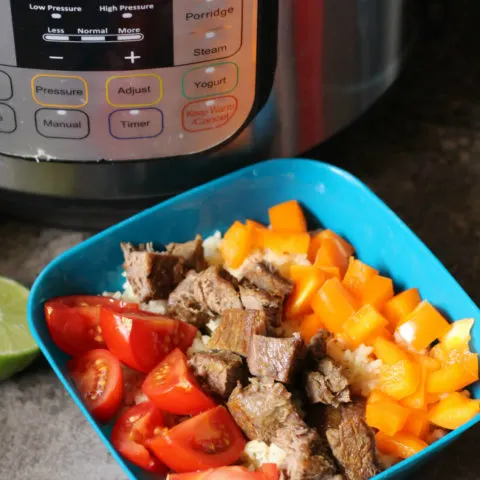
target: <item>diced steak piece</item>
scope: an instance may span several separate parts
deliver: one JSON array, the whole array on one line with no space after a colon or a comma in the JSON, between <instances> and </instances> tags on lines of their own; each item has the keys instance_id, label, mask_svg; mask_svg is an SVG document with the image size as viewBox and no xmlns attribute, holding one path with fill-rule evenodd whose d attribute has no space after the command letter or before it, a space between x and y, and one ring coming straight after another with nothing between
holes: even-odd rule
<instances>
[{"instance_id":1,"label":"diced steak piece","mask_svg":"<svg viewBox=\"0 0 480 480\"><path fill-rule=\"evenodd\" d=\"M276 444L287 453L287 474L291 480L321 480L331 478L336 472L334 464L315 429L309 428L300 416L292 401L291 394L283 385L268 378L257 379L253 378L248 386L242 388L239 384L235 389L229 399L227 405L234 419L248 438Z\"/></svg>"},{"instance_id":2,"label":"diced steak piece","mask_svg":"<svg viewBox=\"0 0 480 480\"><path fill-rule=\"evenodd\" d=\"M317 362L326 356L326 344L328 339L332 337L331 333L324 329L319 329L317 333L312 337L307 347L308 355L312 361Z\"/></svg>"},{"instance_id":3,"label":"diced steak piece","mask_svg":"<svg viewBox=\"0 0 480 480\"><path fill-rule=\"evenodd\" d=\"M271 265L265 262L259 262L246 272L244 276L247 280L260 289L276 296L284 297L292 293L294 287L294 283L284 277Z\"/></svg>"},{"instance_id":4,"label":"diced steak piece","mask_svg":"<svg viewBox=\"0 0 480 480\"><path fill-rule=\"evenodd\" d=\"M268 443L272 443L279 429L293 418L297 422L303 422L291 399L291 393L280 383L268 378L251 378L248 386L244 387L237 385L227 403L228 408L236 422L250 440L259 440Z\"/></svg>"},{"instance_id":5,"label":"diced steak piece","mask_svg":"<svg viewBox=\"0 0 480 480\"><path fill-rule=\"evenodd\" d=\"M189 361L189 365L202 387L210 393L225 400L229 397L238 382L245 383L247 378L247 372L242 357L234 353L226 351L214 352L210 352L206 351L193 354Z\"/></svg>"},{"instance_id":6,"label":"diced steak piece","mask_svg":"<svg viewBox=\"0 0 480 480\"><path fill-rule=\"evenodd\" d=\"M236 280L229 274L225 270L218 267L210 267L201 272L190 271L187 276L170 295L168 301L168 313L199 327L203 327L209 320L223 313L225 310L235 308L242 309L242 304L235 284Z\"/></svg>"},{"instance_id":7,"label":"diced steak piece","mask_svg":"<svg viewBox=\"0 0 480 480\"><path fill-rule=\"evenodd\" d=\"M166 299L172 290L181 282L184 277L185 272L183 258L165 253L155 252L150 248L142 246L138 248L129 243L121 243L121 247L123 252L125 261L123 266L126 272L128 281L131 285L134 292L142 303L154 299Z\"/></svg>"},{"instance_id":8,"label":"diced steak piece","mask_svg":"<svg viewBox=\"0 0 480 480\"><path fill-rule=\"evenodd\" d=\"M218 315L229 309L239 309L243 308L237 288L236 279L225 270L221 268L212 266L200 273L197 285L196 295L204 301L209 310ZM198 287L201 291L201 293L198 292Z\"/></svg>"},{"instance_id":9,"label":"diced steak piece","mask_svg":"<svg viewBox=\"0 0 480 480\"><path fill-rule=\"evenodd\" d=\"M239 291L242 304L246 309L263 310L266 314L270 326L275 327L279 326L281 324L282 320L284 297L282 296L277 296L259 288L244 278L239 285Z\"/></svg>"},{"instance_id":10,"label":"diced steak piece","mask_svg":"<svg viewBox=\"0 0 480 480\"><path fill-rule=\"evenodd\" d=\"M306 373L305 388L308 399L312 404L321 403L337 407L342 403L349 403L351 399L349 383L343 372L342 367L329 357L325 357L318 362L318 370Z\"/></svg>"},{"instance_id":11,"label":"diced steak piece","mask_svg":"<svg viewBox=\"0 0 480 480\"><path fill-rule=\"evenodd\" d=\"M184 243L171 243L166 246L166 250L169 254L181 257L184 259L184 263L187 269L192 269L199 272L207 268L208 264L204 257L203 240L201 236L198 234L194 240Z\"/></svg>"},{"instance_id":12,"label":"diced steak piece","mask_svg":"<svg viewBox=\"0 0 480 480\"><path fill-rule=\"evenodd\" d=\"M203 298L199 298L199 292L201 295L201 290L196 287L198 283L199 274L192 270L188 273L186 277L175 289L169 296L167 310L169 315L201 328L205 326L213 317L212 313L208 308Z\"/></svg>"},{"instance_id":13,"label":"diced steak piece","mask_svg":"<svg viewBox=\"0 0 480 480\"><path fill-rule=\"evenodd\" d=\"M325 442L320 437L317 431L302 422L285 426L277 431L275 438L274 443L287 452L286 465L286 471L287 475L290 480L332 480L332 477L336 474L337 468Z\"/></svg>"},{"instance_id":14,"label":"diced steak piece","mask_svg":"<svg viewBox=\"0 0 480 480\"><path fill-rule=\"evenodd\" d=\"M325 409L325 419L326 437L333 454L342 470L347 480L367 480L374 476L380 472L376 457L375 441L373 432L364 421L364 406L363 402L358 401L335 408L330 406Z\"/></svg>"},{"instance_id":15,"label":"diced steak piece","mask_svg":"<svg viewBox=\"0 0 480 480\"><path fill-rule=\"evenodd\" d=\"M252 375L269 377L284 383L289 383L295 371L299 361L303 356L303 342L299 334L297 333L288 338L277 338L254 335L250 343L247 361L249 369Z\"/></svg>"},{"instance_id":16,"label":"diced steak piece","mask_svg":"<svg viewBox=\"0 0 480 480\"><path fill-rule=\"evenodd\" d=\"M239 354L243 356L247 356L252 337L256 334L265 335L267 331L267 321L264 311L258 310L229 309L224 312L219 325L213 333L207 346L210 349L231 351Z\"/></svg>"}]
</instances>

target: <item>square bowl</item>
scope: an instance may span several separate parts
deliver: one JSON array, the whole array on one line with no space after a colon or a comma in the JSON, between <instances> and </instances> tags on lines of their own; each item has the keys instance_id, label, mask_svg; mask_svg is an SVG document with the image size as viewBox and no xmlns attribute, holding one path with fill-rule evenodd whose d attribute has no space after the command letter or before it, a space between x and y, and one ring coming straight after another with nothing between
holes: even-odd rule
<instances>
[{"instance_id":1,"label":"square bowl","mask_svg":"<svg viewBox=\"0 0 480 480\"><path fill-rule=\"evenodd\" d=\"M268 161L248 167L177 196L132 217L94 236L68 251L51 262L40 275L31 290L28 308L28 320L33 336L63 384L87 419L123 469L129 479L143 480L151 477L120 457L110 443L111 425L99 425L87 411L66 372L67 356L56 347L49 335L43 312L43 303L50 297L84 293L93 294L120 290L123 282L122 269L123 256L118 244L122 241L137 243L153 242L159 245L190 240L198 233L206 237L218 230L223 232L236 220L244 221L248 218L266 223L269 206L292 199L298 200L306 210L312 227L322 225L335 230L354 245L359 258L393 278L397 289L418 287L422 296L430 301L451 320L472 317L476 319L472 334L472 347L477 353L480 349L480 310L439 261L408 227L376 196L362 182L343 170L318 161L299 159L283 159ZM474 419L447 435L418 454L379 474L376 479L397 479L407 477L411 471L440 451L469 428L480 421L479 414ZM480 386L478 381L471 389L474 398L480 398Z\"/></svg>"}]
</instances>

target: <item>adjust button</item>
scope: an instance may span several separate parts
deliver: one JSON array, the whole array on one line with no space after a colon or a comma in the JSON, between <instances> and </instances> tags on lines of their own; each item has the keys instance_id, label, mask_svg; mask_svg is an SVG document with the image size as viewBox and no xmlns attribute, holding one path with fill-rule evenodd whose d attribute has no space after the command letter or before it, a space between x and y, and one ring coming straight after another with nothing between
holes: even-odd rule
<instances>
[{"instance_id":1,"label":"adjust button","mask_svg":"<svg viewBox=\"0 0 480 480\"><path fill-rule=\"evenodd\" d=\"M0 104L0 133L11 133L15 130L17 126L16 121L16 116L14 110L9 106L4 104Z\"/></svg>"},{"instance_id":2,"label":"adjust button","mask_svg":"<svg viewBox=\"0 0 480 480\"><path fill-rule=\"evenodd\" d=\"M238 107L238 101L236 97L232 96L224 96L210 99L190 102L183 108L182 115L182 124L185 131L192 132L199 132L219 128L228 123L235 114Z\"/></svg>"},{"instance_id":3,"label":"adjust button","mask_svg":"<svg viewBox=\"0 0 480 480\"><path fill-rule=\"evenodd\" d=\"M0 71L0 100L4 101L5 100L9 100L12 96L13 94L12 83L10 76L6 73L2 71Z\"/></svg>"},{"instance_id":4,"label":"adjust button","mask_svg":"<svg viewBox=\"0 0 480 480\"><path fill-rule=\"evenodd\" d=\"M184 73L182 83L183 93L185 97L191 99L208 97L232 92L236 87L238 83L238 65L232 62L224 62L200 67L196 67Z\"/></svg>"},{"instance_id":5,"label":"adjust button","mask_svg":"<svg viewBox=\"0 0 480 480\"><path fill-rule=\"evenodd\" d=\"M152 74L138 74L136 75L114 76L108 80L106 85L107 93L107 100L109 104L113 106L130 107L141 107L152 106L156 104L162 99L163 91L162 80L158 75Z\"/></svg>"},{"instance_id":6,"label":"adjust button","mask_svg":"<svg viewBox=\"0 0 480 480\"><path fill-rule=\"evenodd\" d=\"M86 138L89 134L89 120L87 115L83 112L74 110L40 109L35 114L36 127L39 134L48 138L71 139L81 139Z\"/></svg>"},{"instance_id":7,"label":"adjust button","mask_svg":"<svg viewBox=\"0 0 480 480\"><path fill-rule=\"evenodd\" d=\"M141 139L157 137L163 132L164 126L163 112L155 108L142 108L144 109L121 110L117 110L111 113L109 119L109 126L111 135L115 138L120 139Z\"/></svg>"},{"instance_id":8,"label":"adjust button","mask_svg":"<svg viewBox=\"0 0 480 480\"><path fill-rule=\"evenodd\" d=\"M51 75L41 74L32 78L32 93L33 97L37 103L43 106L57 107L61 108L65 107L76 108L80 108L84 106L88 103L88 89L86 81L82 78L77 76Z\"/></svg>"}]
</instances>

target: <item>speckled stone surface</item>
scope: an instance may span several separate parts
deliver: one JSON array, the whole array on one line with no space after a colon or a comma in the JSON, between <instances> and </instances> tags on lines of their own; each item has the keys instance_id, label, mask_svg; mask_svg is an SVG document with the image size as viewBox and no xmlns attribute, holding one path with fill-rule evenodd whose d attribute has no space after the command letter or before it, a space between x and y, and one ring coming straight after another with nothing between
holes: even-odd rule
<instances>
[{"instance_id":1,"label":"speckled stone surface","mask_svg":"<svg viewBox=\"0 0 480 480\"><path fill-rule=\"evenodd\" d=\"M432 33L419 45L414 57L391 93L358 124L308 155L342 165L370 185L419 235L454 274L476 302L480 302L480 38L478 26L480 7L478 0L457 0L439 34ZM44 359L40 358L29 370L0 385L0 480L73 480L82 479L121 480L125 477L65 392ZM46 263L67 248L82 240L83 234L36 227L0 218L0 273L30 284ZM470 431L422 470L408 478L427 480L472 480L480 478L480 426Z\"/></svg>"}]
</instances>

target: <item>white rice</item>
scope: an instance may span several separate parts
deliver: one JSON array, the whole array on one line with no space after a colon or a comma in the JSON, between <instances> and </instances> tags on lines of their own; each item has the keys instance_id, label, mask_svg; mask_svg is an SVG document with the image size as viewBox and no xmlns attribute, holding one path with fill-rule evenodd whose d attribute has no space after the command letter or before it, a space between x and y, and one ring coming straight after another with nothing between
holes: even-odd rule
<instances>
[{"instance_id":1,"label":"white rice","mask_svg":"<svg viewBox=\"0 0 480 480\"><path fill-rule=\"evenodd\" d=\"M204 255L209 265L215 266L223 264L223 260L222 256L220 252L220 246L222 238L222 235L220 231L216 231L212 236L208 237L203 241Z\"/></svg>"},{"instance_id":2,"label":"white rice","mask_svg":"<svg viewBox=\"0 0 480 480\"><path fill-rule=\"evenodd\" d=\"M245 466L251 470L258 470L264 463L275 463L279 469L283 469L285 466L286 456L286 452L276 445L272 443L270 446L263 442L256 440L254 440L247 443L241 456L240 460Z\"/></svg>"},{"instance_id":3,"label":"white rice","mask_svg":"<svg viewBox=\"0 0 480 480\"><path fill-rule=\"evenodd\" d=\"M379 380L381 371L382 361L373 357L373 347L362 344L353 351L345 347L337 340L330 340L327 344L327 353L335 360L343 366L344 373L348 380L354 393L361 396L367 397L376 386Z\"/></svg>"}]
</instances>

